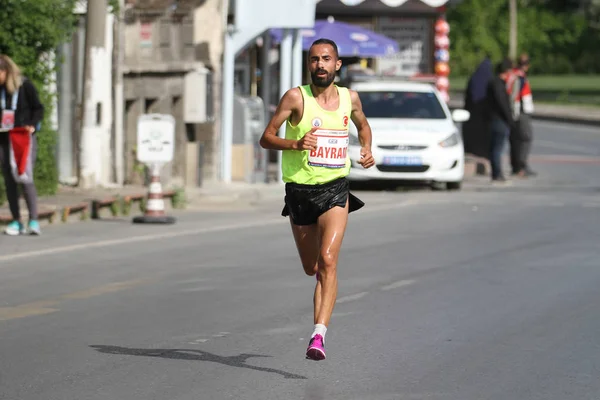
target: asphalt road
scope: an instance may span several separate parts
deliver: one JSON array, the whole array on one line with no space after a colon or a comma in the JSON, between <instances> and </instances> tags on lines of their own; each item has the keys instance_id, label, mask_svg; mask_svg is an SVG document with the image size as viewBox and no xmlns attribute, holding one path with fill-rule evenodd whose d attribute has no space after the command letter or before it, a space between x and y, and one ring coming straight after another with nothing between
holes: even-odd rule
<instances>
[{"instance_id":1,"label":"asphalt road","mask_svg":"<svg viewBox=\"0 0 600 400\"><path fill-rule=\"evenodd\" d=\"M351 216L339 267L340 287L338 302L326 339L327 361L308 361L303 356L312 327L312 294L314 279L303 275L286 220L279 216L281 202L268 201L256 207L177 213L178 223L172 226L135 226L124 220L62 225L46 228L43 237L0 237L0 398L24 400L125 399L129 400L310 399L554 400L597 400L600 396L600 247L600 129L537 122L533 164L540 177L499 188L482 178L469 181L461 192L399 191L357 191L368 206Z\"/></svg>"}]
</instances>

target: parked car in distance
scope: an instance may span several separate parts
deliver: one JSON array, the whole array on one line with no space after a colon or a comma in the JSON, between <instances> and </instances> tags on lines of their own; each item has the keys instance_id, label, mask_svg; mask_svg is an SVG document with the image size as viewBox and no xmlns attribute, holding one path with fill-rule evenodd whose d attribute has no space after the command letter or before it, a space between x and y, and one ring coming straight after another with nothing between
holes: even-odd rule
<instances>
[{"instance_id":1,"label":"parked car in distance","mask_svg":"<svg viewBox=\"0 0 600 400\"><path fill-rule=\"evenodd\" d=\"M351 123L349 130L349 145L348 152L352 166L348 179L352 181L367 181L371 180L396 182L417 181L427 183L437 188L443 185L450 190L460 190L464 174L464 149L460 132L455 123L467 121L470 117L469 111L457 109L451 112L434 85L424 82L368 76L344 84L359 94L364 112L372 129L372 152L376 163L375 167L365 169L357 163L360 157L360 145L356 127Z\"/></svg>"}]
</instances>

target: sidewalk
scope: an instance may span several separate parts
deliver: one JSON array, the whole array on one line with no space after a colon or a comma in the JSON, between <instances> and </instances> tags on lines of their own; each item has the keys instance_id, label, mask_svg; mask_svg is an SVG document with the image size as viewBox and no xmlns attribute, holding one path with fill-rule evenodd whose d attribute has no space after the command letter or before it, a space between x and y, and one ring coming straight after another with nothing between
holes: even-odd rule
<instances>
[{"instance_id":1,"label":"sidewalk","mask_svg":"<svg viewBox=\"0 0 600 400\"><path fill-rule=\"evenodd\" d=\"M148 187L138 186L125 186L121 188L111 188L85 189L61 186L55 196L41 196L38 200L39 219L43 225L78 221L92 219L123 217L132 218L136 215L142 214L148 191ZM241 182L233 182L229 184L218 183L206 183L203 187L180 189L163 188L163 193L166 211L180 208L188 210L224 209L243 206L252 206L264 200L284 199L284 185L274 184L252 184ZM0 207L0 225L7 224L12 219L7 202ZM21 214L24 221L28 220L27 206L21 197Z\"/></svg>"}]
</instances>

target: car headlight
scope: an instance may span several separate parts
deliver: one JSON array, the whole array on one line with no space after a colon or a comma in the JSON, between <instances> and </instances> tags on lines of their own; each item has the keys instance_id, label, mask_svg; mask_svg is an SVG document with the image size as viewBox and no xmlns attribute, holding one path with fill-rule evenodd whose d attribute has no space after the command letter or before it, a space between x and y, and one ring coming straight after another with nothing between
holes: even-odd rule
<instances>
[{"instance_id":1,"label":"car headlight","mask_svg":"<svg viewBox=\"0 0 600 400\"><path fill-rule=\"evenodd\" d=\"M358 138L359 137L352 134L349 134L349 146L360 146L360 142Z\"/></svg>"},{"instance_id":2,"label":"car headlight","mask_svg":"<svg viewBox=\"0 0 600 400\"><path fill-rule=\"evenodd\" d=\"M454 133L442 141L438 143L439 145L440 146L444 148L451 147L458 145L460 141L460 138L457 132L454 132Z\"/></svg>"}]
</instances>

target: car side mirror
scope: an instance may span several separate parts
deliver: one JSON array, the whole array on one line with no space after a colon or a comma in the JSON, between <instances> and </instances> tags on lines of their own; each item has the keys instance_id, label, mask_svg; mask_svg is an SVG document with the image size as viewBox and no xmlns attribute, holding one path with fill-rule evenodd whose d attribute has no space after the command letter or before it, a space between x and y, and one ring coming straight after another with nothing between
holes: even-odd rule
<instances>
[{"instance_id":1,"label":"car side mirror","mask_svg":"<svg viewBox=\"0 0 600 400\"><path fill-rule=\"evenodd\" d=\"M462 109L455 109L452 113L452 118L454 122L464 122L469 120L470 118L470 112L466 110Z\"/></svg>"}]
</instances>

